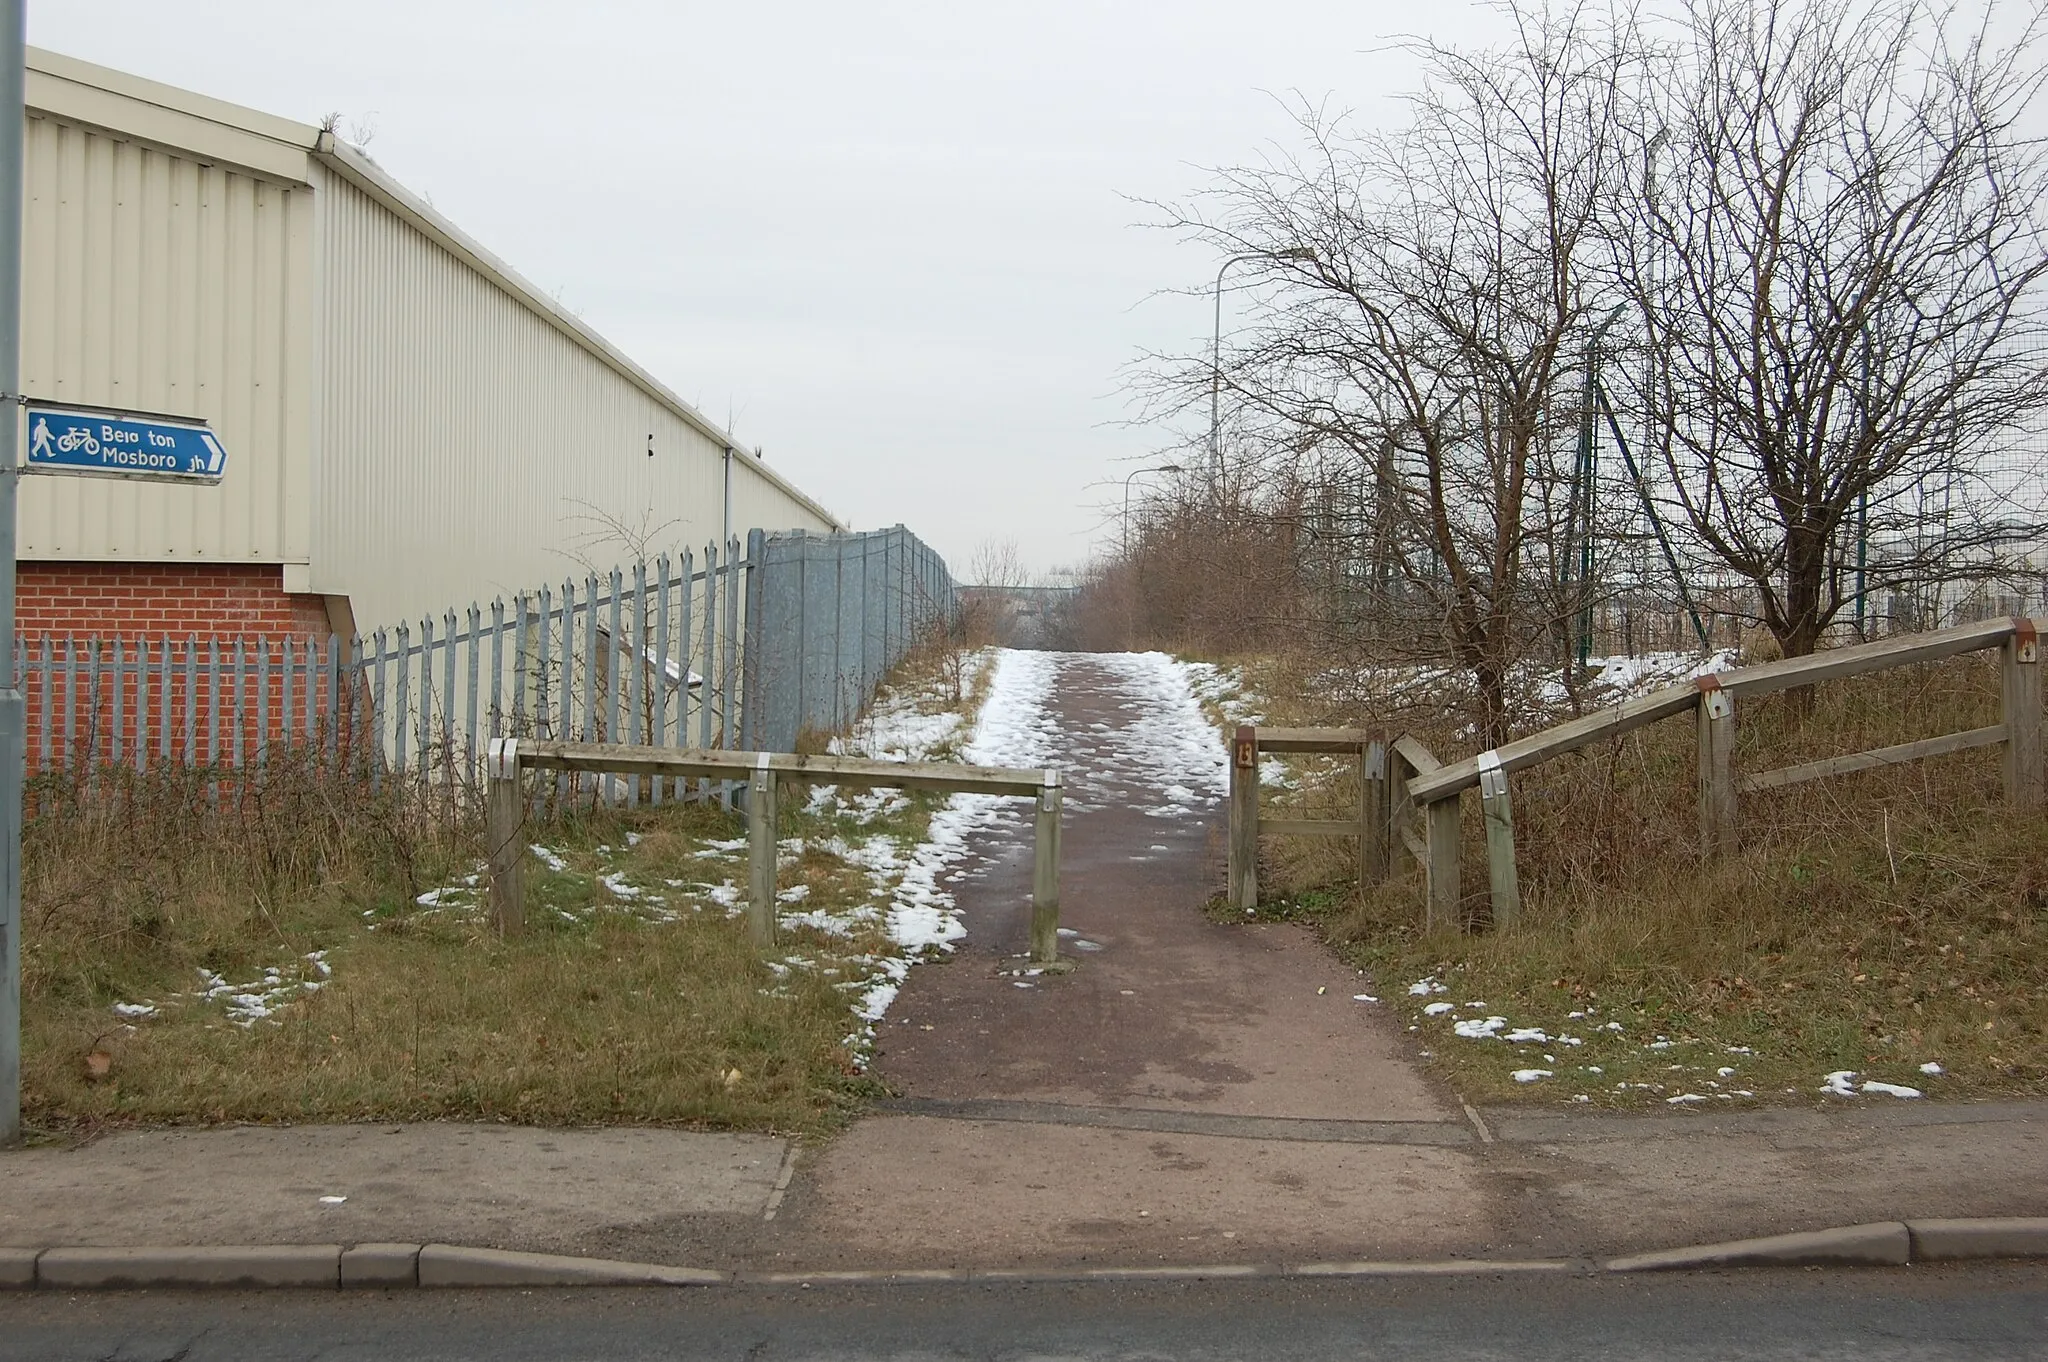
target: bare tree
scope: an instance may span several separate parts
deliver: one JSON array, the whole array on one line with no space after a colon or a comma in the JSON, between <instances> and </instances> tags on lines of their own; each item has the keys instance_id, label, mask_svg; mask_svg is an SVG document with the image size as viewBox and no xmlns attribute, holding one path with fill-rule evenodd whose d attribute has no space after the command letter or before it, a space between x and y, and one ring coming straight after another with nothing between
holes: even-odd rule
<instances>
[{"instance_id":1,"label":"bare tree","mask_svg":"<svg viewBox=\"0 0 2048 1362\"><path fill-rule=\"evenodd\" d=\"M1224 253L1251 261L1264 298L1222 376L1237 409L1231 433L1246 484L1263 485L1315 468L1353 481L1363 510L1351 523L1384 581L1389 639L1412 638L1426 655L1462 670L1473 686L1476 728L1489 745L1506 736L1513 669L1546 647L1560 612L1553 569L1577 424L1579 354L1601 306L1602 222L1626 166L1620 102L1627 36L1578 9L1510 11L1515 40L1500 50L1462 51L1421 40L1409 45L1428 73L1405 126L1393 132L1353 132L1351 119L1303 110L1304 154L1222 173L1217 188L1169 220ZM1208 366L1184 363L1162 375L1184 401L1207 396ZM1314 499L1297 499L1289 514L1303 518Z\"/></svg>"},{"instance_id":2,"label":"bare tree","mask_svg":"<svg viewBox=\"0 0 2048 1362\"><path fill-rule=\"evenodd\" d=\"M978 543L968 561L967 575L974 585L995 588L1014 589L1029 585L1031 577L1024 565L1017 541L1013 538L988 537Z\"/></svg>"},{"instance_id":3,"label":"bare tree","mask_svg":"<svg viewBox=\"0 0 2048 1362\"><path fill-rule=\"evenodd\" d=\"M1637 354L1621 365L1627 404L1648 433L1696 555L1752 583L1763 621L1788 655L1808 654L1856 596L1984 568L1999 548L2040 529L1985 484L1986 457L2011 447L2021 422L2048 404L2040 334L2045 172L2040 144L2018 131L2043 82L2033 27L2001 49L1925 0L1689 0L1671 21L1643 26L1649 56L1634 92L1631 192L1614 197L1610 220L1616 289L1629 301Z\"/></svg>"}]
</instances>

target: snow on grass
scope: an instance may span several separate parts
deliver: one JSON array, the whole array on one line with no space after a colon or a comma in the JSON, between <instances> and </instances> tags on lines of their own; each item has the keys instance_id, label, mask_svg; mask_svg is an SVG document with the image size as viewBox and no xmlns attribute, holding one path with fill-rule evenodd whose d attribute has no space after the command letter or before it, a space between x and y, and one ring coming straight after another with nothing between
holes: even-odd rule
<instances>
[{"instance_id":1,"label":"snow on grass","mask_svg":"<svg viewBox=\"0 0 2048 1362\"><path fill-rule=\"evenodd\" d=\"M325 959L327 952L322 949L291 963L289 976L285 967L267 967L260 978L244 983L231 983L224 975L199 967L201 987L188 996L202 1003L222 1003L228 1020L246 1030L260 1021L276 1022L276 1014L291 1002L320 989L333 972ZM308 966L320 978L304 978ZM154 1007L149 1014L126 1013L122 1015L154 1015Z\"/></svg>"},{"instance_id":2,"label":"snow on grass","mask_svg":"<svg viewBox=\"0 0 2048 1362\"><path fill-rule=\"evenodd\" d=\"M955 707L947 676L934 674L918 685L885 689L879 693L850 733L832 739L827 748L832 754L898 761L924 761L948 759L968 728L968 719ZM985 650L968 655L961 663L962 675L977 677L989 663L990 653ZM894 798L894 791L883 797Z\"/></svg>"},{"instance_id":3,"label":"snow on grass","mask_svg":"<svg viewBox=\"0 0 2048 1362\"><path fill-rule=\"evenodd\" d=\"M1829 1095L1852 1098L1867 1094L1886 1095L1902 1099L1915 1099L1924 1096L1920 1089L1874 1080L1865 1080L1858 1084L1858 1071L1842 1070L1829 1073L1824 1077L1821 1091Z\"/></svg>"},{"instance_id":4,"label":"snow on grass","mask_svg":"<svg viewBox=\"0 0 2048 1362\"><path fill-rule=\"evenodd\" d=\"M1596 669L1591 682L1593 686L1613 692L1615 699L1633 697L1678 684L1715 672L1728 670L1736 665L1736 649L1722 649L1703 659L1696 653L1660 652L1589 659L1590 666Z\"/></svg>"},{"instance_id":5,"label":"snow on grass","mask_svg":"<svg viewBox=\"0 0 2048 1362\"><path fill-rule=\"evenodd\" d=\"M1515 1082L1525 1084L1553 1077L1553 1070L1531 1068L1529 1069L1519 1069L1512 1072L1511 1076Z\"/></svg>"}]
</instances>

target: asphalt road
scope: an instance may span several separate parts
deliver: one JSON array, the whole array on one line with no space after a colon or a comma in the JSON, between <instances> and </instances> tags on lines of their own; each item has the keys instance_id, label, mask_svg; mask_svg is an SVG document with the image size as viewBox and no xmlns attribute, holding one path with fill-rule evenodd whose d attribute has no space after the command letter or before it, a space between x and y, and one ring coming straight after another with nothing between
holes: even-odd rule
<instances>
[{"instance_id":1,"label":"asphalt road","mask_svg":"<svg viewBox=\"0 0 2048 1362\"><path fill-rule=\"evenodd\" d=\"M1745 1272L1644 1277L1479 1278L1315 1282L1285 1279L1210 1283L953 1285L885 1288L486 1292L31 1295L0 1297L0 1359L393 1359L941 1359L1468 1359L1801 1359L2048 1358L2048 1264L1931 1269Z\"/></svg>"}]
</instances>

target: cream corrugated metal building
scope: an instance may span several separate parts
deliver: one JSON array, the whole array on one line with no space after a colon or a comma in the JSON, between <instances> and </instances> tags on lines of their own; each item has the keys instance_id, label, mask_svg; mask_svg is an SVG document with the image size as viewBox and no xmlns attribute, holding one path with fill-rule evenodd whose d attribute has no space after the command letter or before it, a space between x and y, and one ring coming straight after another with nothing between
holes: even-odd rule
<instances>
[{"instance_id":1,"label":"cream corrugated metal building","mask_svg":"<svg viewBox=\"0 0 2048 1362\"><path fill-rule=\"evenodd\" d=\"M217 489L59 477L24 478L19 512L25 627L31 627L38 580L85 582L146 565L197 564L288 595L302 616L366 628L579 574L576 557L625 558L626 546L588 544L601 522L664 525L663 546L701 545L720 536L729 476L731 528L838 530L836 519L669 390L331 133L33 48L27 74L23 387L32 397L204 417L229 449L228 475Z\"/></svg>"}]
</instances>

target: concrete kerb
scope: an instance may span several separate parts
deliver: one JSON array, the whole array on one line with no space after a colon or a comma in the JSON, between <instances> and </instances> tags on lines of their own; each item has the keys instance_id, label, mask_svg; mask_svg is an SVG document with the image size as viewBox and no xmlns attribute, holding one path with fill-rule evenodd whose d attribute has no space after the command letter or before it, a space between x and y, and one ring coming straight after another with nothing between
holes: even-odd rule
<instances>
[{"instance_id":1,"label":"concrete kerb","mask_svg":"<svg viewBox=\"0 0 2048 1362\"><path fill-rule=\"evenodd\" d=\"M1604 1266L1608 1272L1635 1272L1683 1268L1829 1264L1833 1265L1896 1266L1911 1262L1911 1234L1904 1222L1883 1222L1665 1250L1610 1259Z\"/></svg>"},{"instance_id":2,"label":"concrete kerb","mask_svg":"<svg viewBox=\"0 0 2048 1362\"><path fill-rule=\"evenodd\" d=\"M1022 1281L1061 1282L1232 1279L1274 1277L1350 1278L1612 1272L1797 1265L1881 1266L2007 1258L2048 1258L2048 1217L1894 1221L1672 1249L1596 1261L1560 1258L1221 1264L1157 1267L764 1271L723 1271L439 1244L273 1245L269 1246L0 1248L0 1290L51 1289L79 1291L148 1288L442 1288L620 1286L763 1286Z\"/></svg>"}]
</instances>

